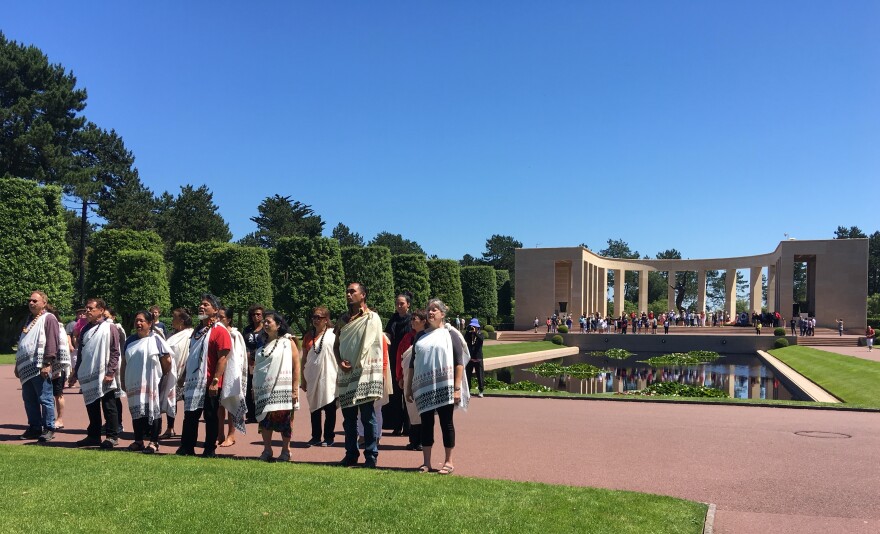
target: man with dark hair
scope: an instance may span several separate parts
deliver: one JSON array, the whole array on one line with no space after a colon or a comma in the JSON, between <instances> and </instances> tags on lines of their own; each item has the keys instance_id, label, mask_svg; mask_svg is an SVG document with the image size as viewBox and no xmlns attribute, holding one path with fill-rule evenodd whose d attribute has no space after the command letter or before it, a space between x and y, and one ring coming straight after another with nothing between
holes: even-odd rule
<instances>
[{"instance_id":1,"label":"man with dark hair","mask_svg":"<svg viewBox=\"0 0 880 534\"><path fill-rule=\"evenodd\" d=\"M33 291L28 301L30 315L28 322L22 329L17 348L14 374L21 382L23 401L28 421L28 429L19 438L25 440L38 439L41 443L54 439L55 423L55 402L53 394L52 373L52 366L59 354L60 326L55 316L46 310L48 304L46 294L41 291Z\"/></svg>"},{"instance_id":2,"label":"man with dark hair","mask_svg":"<svg viewBox=\"0 0 880 534\"><path fill-rule=\"evenodd\" d=\"M263 321L264 307L258 304L253 304L248 311L248 324L245 328L243 334L245 344L247 351L248 363L247 388L246 392L247 414L247 422L252 423L256 423L255 414L255 407L253 393L253 376L254 368L253 363L257 350L265 344L265 335L263 331Z\"/></svg>"},{"instance_id":3,"label":"man with dark hair","mask_svg":"<svg viewBox=\"0 0 880 534\"><path fill-rule=\"evenodd\" d=\"M86 312L89 323L81 330L76 367L67 384L72 387L79 380L89 420L86 438L77 442L77 446L83 447L100 445L102 449L111 449L118 444L119 418L117 403L117 394L120 390L118 372L120 364L120 334L115 325L105 319L106 304L102 299L92 298L87 301ZM107 438L101 443L101 411L103 413Z\"/></svg>"},{"instance_id":4,"label":"man with dark hair","mask_svg":"<svg viewBox=\"0 0 880 534\"><path fill-rule=\"evenodd\" d=\"M204 412L206 430L203 457L215 457L219 427L218 422L218 408L228 356L232 348L232 341L229 332L223 324L218 321L218 313L221 306L217 298L211 294L203 294L199 307L199 315L200 325L194 331L190 341L190 351L187 361L184 385L184 419L181 437L181 445L175 454L187 456L195 455L195 447L197 439L199 422Z\"/></svg>"},{"instance_id":5,"label":"man with dark hair","mask_svg":"<svg viewBox=\"0 0 880 534\"><path fill-rule=\"evenodd\" d=\"M368 308L366 302L367 291L362 283L350 283L346 291L349 311L338 319L336 329L337 335L333 348L340 370L337 380L337 392L342 412L346 454L340 465L356 466L359 456L357 441L357 420L359 414L364 427L364 445L365 467L375 468L377 459L379 430L376 423L374 401L382 397L385 391L382 324L379 315Z\"/></svg>"}]
</instances>

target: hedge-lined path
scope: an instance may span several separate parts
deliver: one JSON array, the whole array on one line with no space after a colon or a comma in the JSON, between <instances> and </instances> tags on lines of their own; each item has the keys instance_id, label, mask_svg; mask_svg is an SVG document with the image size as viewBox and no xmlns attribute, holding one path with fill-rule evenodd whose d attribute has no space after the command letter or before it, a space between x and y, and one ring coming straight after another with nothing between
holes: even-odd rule
<instances>
[{"instance_id":1,"label":"hedge-lined path","mask_svg":"<svg viewBox=\"0 0 880 534\"><path fill-rule=\"evenodd\" d=\"M598 487L656 493L716 504L715 533L880 532L880 413L781 409L752 407L489 397L475 400L468 414L456 413L457 446L455 455L456 475ZM0 415L0 442L16 444L26 425L18 383L9 364L0 366L0 399L5 408ZM310 427L305 406L295 421L293 460L312 463L335 462L343 457L342 447L304 449ZM68 447L83 437L87 418L77 387L67 391L66 427L49 446ZM413 469L420 464L421 454L404 450L406 438L384 436L378 461L381 467ZM219 453L254 458L262 451L255 425L249 425L249 433L229 449L218 449ZM802 437L795 432L829 432L852 437ZM174 452L177 440L162 445L162 453ZM130 443L131 433L125 432L121 445ZM338 445L342 438L341 427L337 431ZM130 419L126 413L126 428L131 429Z\"/></svg>"}]
</instances>

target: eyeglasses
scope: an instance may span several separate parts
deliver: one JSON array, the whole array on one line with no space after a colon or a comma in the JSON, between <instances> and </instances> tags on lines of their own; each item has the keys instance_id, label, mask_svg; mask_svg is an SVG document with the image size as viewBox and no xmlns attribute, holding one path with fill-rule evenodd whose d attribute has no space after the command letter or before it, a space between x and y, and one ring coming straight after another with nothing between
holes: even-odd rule
<instances>
[{"instance_id":1,"label":"eyeglasses","mask_svg":"<svg viewBox=\"0 0 880 534\"><path fill-rule=\"evenodd\" d=\"M37 299L30 299L29 302L32 303L36 303L40 301Z\"/></svg>"},{"instance_id":2,"label":"eyeglasses","mask_svg":"<svg viewBox=\"0 0 880 534\"><path fill-rule=\"evenodd\" d=\"M88 306L86 307L86 311L92 311L96 309L96 307Z\"/></svg>"},{"instance_id":3,"label":"eyeglasses","mask_svg":"<svg viewBox=\"0 0 880 534\"><path fill-rule=\"evenodd\" d=\"M313 320L327 319L328 317L323 316L319 315L312 315L311 318Z\"/></svg>"}]
</instances>

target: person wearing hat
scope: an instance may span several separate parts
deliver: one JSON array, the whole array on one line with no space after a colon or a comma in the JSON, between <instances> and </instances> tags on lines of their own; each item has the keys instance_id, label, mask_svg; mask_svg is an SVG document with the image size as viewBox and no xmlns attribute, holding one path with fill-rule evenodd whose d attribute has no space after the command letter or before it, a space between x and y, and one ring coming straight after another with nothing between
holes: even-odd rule
<instances>
[{"instance_id":1,"label":"person wearing hat","mask_svg":"<svg viewBox=\"0 0 880 534\"><path fill-rule=\"evenodd\" d=\"M471 383L473 373L476 370L478 386L478 397L483 398L484 382L483 351L483 338L480 332L480 324L477 318L472 318L469 323L464 337L468 347L470 355L470 360L466 367L466 374L467 384Z\"/></svg>"}]
</instances>

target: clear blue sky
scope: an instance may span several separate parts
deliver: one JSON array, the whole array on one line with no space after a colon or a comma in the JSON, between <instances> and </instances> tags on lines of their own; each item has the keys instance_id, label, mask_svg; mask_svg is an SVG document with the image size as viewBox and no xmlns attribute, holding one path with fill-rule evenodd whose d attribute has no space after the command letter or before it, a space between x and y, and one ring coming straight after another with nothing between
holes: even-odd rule
<instances>
[{"instance_id":1,"label":"clear blue sky","mask_svg":"<svg viewBox=\"0 0 880 534\"><path fill-rule=\"evenodd\" d=\"M609 238L620 238L648 256L673 246L690 258L760 254L772 251L786 233L801 239L831 238L837 225L857 225L868 233L880 229L877 207L880 145L880 1L711 2L695 1L559 2L482 1L478 2L4 2L0 25L7 38L35 45L75 74L89 95L85 116L102 127L115 129L134 153L141 178L155 192L178 192L180 184L208 185L236 240L256 228L250 220L261 200L278 192L310 205L326 222L325 235L340 221L369 239L382 230L402 234L442 258L479 257L490 234L513 235L527 247L587 245L598 252Z\"/></svg>"}]
</instances>

